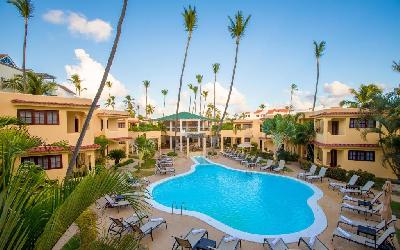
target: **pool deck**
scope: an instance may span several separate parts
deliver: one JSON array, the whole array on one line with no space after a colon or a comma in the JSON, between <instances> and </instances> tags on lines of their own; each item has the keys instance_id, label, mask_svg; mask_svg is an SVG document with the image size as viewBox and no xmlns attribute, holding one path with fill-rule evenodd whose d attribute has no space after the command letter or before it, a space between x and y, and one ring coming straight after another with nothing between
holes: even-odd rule
<instances>
[{"instance_id":1,"label":"pool deck","mask_svg":"<svg viewBox=\"0 0 400 250\"><path fill-rule=\"evenodd\" d=\"M154 208L150 208L149 212L152 217L161 217L165 218L168 224L168 230L163 226L154 231L154 242L148 235L142 240L142 244L152 250L158 250L171 249L174 242L173 236L181 236L185 234L192 228L203 228L208 230L210 239L216 240L218 242L224 234L220 231L210 226L206 223L196 218L189 216L183 216L160 211ZM328 227L318 237L331 249L365 249L362 246L337 238L332 242L332 231L336 228L337 222L340 212L340 205L342 196L336 191L328 190L328 181L326 178L323 183L315 182L315 185L323 191L324 195L318 202L324 211L328 221ZM133 213L132 208L122 208L119 212L115 209L106 209L101 211L97 210L99 217L99 227L106 231L110 223L109 217L125 218ZM183 158L177 158L175 162L176 174L183 173L189 171L190 167L194 164L191 159ZM223 164L238 169L245 169L247 168L234 161L223 157L218 157L211 160L217 163ZM242 241L242 249L268 249L265 247L263 248L262 244L246 241ZM294 172L284 174L295 177L299 172L304 172L299 168L297 163L287 165ZM168 178L171 175L154 175L147 178L152 182L160 180L164 178ZM352 219L364 219L363 215L356 215L350 212L344 212L344 214ZM298 250L297 243L293 243L288 246ZM400 249L396 239L396 248Z\"/></svg>"}]
</instances>

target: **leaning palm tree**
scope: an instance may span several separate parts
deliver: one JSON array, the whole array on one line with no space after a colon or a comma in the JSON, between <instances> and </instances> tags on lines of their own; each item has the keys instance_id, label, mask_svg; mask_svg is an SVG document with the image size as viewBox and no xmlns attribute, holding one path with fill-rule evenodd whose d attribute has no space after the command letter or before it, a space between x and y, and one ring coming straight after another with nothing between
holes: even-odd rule
<instances>
[{"instance_id":1,"label":"leaning palm tree","mask_svg":"<svg viewBox=\"0 0 400 250\"><path fill-rule=\"evenodd\" d=\"M290 91L291 97L290 95L290 100L289 113L290 115L290 113L293 109L294 108L293 105L293 98L294 92L298 90L298 86L297 85L293 83L292 85L291 83Z\"/></svg>"},{"instance_id":2,"label":"leaning palm tree","mask_svg":"<svg viewBox=\"0 0 400 250\"><path fill-rule=\"evenodd\" d=\"M198 86L194 86L192 89L192 90L194 94L195 99L194 100L194 106L192 110L193 112L193 109L195 114L197 111L197 100Z\"/></svg>"},{"instance_id":3,"label":"leaning palm tree","mask_svg":"<svg viewBox=\"0 0 400 250\"><path fill-rule=\"evenodd\" d=\"M73 74L68 80L74 85L76 92L78 95L79 96L80 96L82 91L87 90L87 88L82 88L82 84L81 86L82 80L81 81L80 76L77 74Z\"/></svg>"},{"instance_id":4,"label":"leaning palm tree","mask_svg":"<svg viewBox=\"0 0 400 250\"><path fill-rule=\"evenodd\" d=\"M163 116L164 118L165 104L165 100L168 93L168 89L162 89L161 92L163 96Z\"/></svg>"},{"instance_id":5,"label":"leaning palm tree","mask_svg":"<svg viewBox=\"0 0 400 250\"><path fill-rule=\"evenodd\" d=\"M218 128L216 132L217 137L222 127L223 121L227 113L227 108L228 108L231 95L233 87L236 69L237 64L239 47L240 41L243 37L248 24L251 17L251 15L250 15L246 18L245 19L241 11L238 11L235 15L234 19L233 19L229 16L228 16L230 23L228 26L228 29L232 38L235 39L236 46L234 64L231 81L227 100L225 106L223 114L220 120Z\"/></svg>"},{"instance_id":6,"label":"leaning palm tree","mask_svg":"<svg viewBox=\"0 0 400 250\"><path fill-rule=\"evenodd\" d=\"M15 6L17 9L19 13L24 19L24 32L23 53L23 60L22 64L23 78L23 82L26 86L26 51L27 43L28 25L28 21L33 15L34 6L31 0L8 0L7 2Z\"/></svg>"},{"instance_id":7,"label":"leaning palm tree","mask_svg":"<svg viewBox=\"0 0 400 250\"><path fill-rule=\"evenodd\" d=\"M114 41L107 63L100 85L93 101L90 108L81 131L80 135L75 147L67 169L67 177L71 177L73 168L75 166L78 154L87 130L89 126L93 113L96 108L99 99L101 95L103 90L114 58L117 48L120 36L128 2L128 0L123 0L123 4L122 8L117 27L116 35Z\"/></svg>"},{"instance_id":8,"label":"leaning palm tree","mask_svg":"<svg viewBox=\"0 0 400 250\"><path fill-rule=\"evenodd\" d=\"M314 51L316 59L317 65L317 76L315 90L314 96L313 103L312 111L314 111L316 103L316 99L318 90L319 79L320 69L319 62L320 64L320 58L323 54L325 49L326 42L325 41L317 42L315 41L313 42L314 46Z\"/></svg>"},{"instance_id":9,"label":"leaning palm tree","mask_svg":"<svg viewBox=\"0 0 400 250\"><path fill-rule=\"evenodd\" d=\"M194 88L193 84L189 84L187 85L190 91L189 94L189 114L191 111L191 106L192 98L191 93L193 90L193 86Z\"/></svg>"},{"instance_id":10,"label":"leaning palm tree","mask_svg":"<svg viewBox=\"0 0 400 250\"><path fill-rule=\"evenodd\" d=\"M199 100L200 98L199 103L199 112L201 116L202 99L202 91L201 84L203 79L203 75L197 74L196 77L197 81L199 85L199 94L200 92Z\"/></svg>"},{"instance_id":11,"label":"leaning palm tree","mask_svg":"<svg viewBox=\"0 0 400 250\"><path fill-rule=\"evenodd\" d=\"M144 80L143 83L145 90L145 107L149 106L148 105L148 89L150 85L150 81L148 80ZM146 111L145 115L146 119L148 116L147 109L146 107Z\"/></svg>"},{"instance_id":12,"label":"leaning palm tree","mask_svg":"<svg viewBox=\"0 0 400 250\"><path fill-rule=\"evenodd\" d=\"M207 99L209 91L202 91L202 92L201 94L204 99L203 112L204 113L206 111ZM203 115L202 113L199 115Z\"/></svg>"},{"instance_id":13,"label":"leaning palm tree","mask_svg":"<svg viewBox=\"0 0 400 250\"><path fill-rule=\"evenodd\" d=\"M188 9L184 8L184 13L183 11L182 15L184 19L184 26L188 36L187 35L187 40L184 57L183 63L181 71L179 86L178 97L176 110L175 125L175 131L174 138L176 138L177 134L178 116L180 101L182 84L183 80L183 76L185 68L188 50L192 35L192 33L197 27L197 14L196 9L194 6L193 8L189 5ZM174 152L176 151L176 147L174 147Z\"/></svg>"}]
</instances>

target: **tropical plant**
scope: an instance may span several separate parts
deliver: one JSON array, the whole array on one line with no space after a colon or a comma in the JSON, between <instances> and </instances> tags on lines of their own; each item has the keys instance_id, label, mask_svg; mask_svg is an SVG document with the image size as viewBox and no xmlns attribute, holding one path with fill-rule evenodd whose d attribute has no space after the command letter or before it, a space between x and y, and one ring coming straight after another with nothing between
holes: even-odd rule
<instances>
[{"instance_id":1,"label":"tropical plant","mask_svg":"<svg viewBox=\"0 0 400 250\"><path fill-rule=\"evenodd\" d=\"M108 138L104 135L99 135L101 136L95 137L94 142L96 144L100 146L98 150L99 151L102 158L104 159L106 155L106 149L110 142Z\"/></svg>"},{"instance_id":2,"label":"tropical plant","mask_svg":"<svg viewBox=\"0 0 400 250\"><path fill-rule=\"evenodd\" d=\"M124 101L123 101L126 106L125 110L128 112L131 117L135 117L135 109L134 98L133 98L129 95L125 96L125 97Z\"/></svg>"},{"instance_id":3,"label":"tropical plant","mask_svg":"<svg viewBox=\"0 0 400 250\"><path fill-rule=\"evenodd\" d=\"M196 9L194 6L193 8L189 5L188 9L184 8L182 15L184 19L184 24L185 30L187 33L187 40L185 50L184 58L181 71L180 78L177 103L176 112L175 127L175 131L174 138L176 138L177 134L178 118L179 108L181 95L181 91L183 79L183 76L185 68L188 51L188 50L192 36L192 32L197 28L197 14ZM174 153L176 149L174 147Z\"/></svg>"},{"instance_id":4,"label":"tropical plant","mask_svg":"<svg viewBox=\"0 0 400 250\"><path fill-rule=\"evenodd\" d=\"M144 80L143 83L145 90L145 105L146 109L145 110L145 117L148 118L148 114L147 110L148 104L148 89L150 85L150 81L148 80Z\"/></svg>"},{"instance_id":5,"label":"tropical plant","mask_svg":"<svg viewBox=\"0 0 400 250\"><path fill-rule=\"evenodd\" d=\"M213 104L211 103L210 102L207 106L206 114L205 115L207 118L212 119L213 117L213 112L216 111L216 118L214 119L219 120L221 116L221 112L218 108L214 108Z\"/></svg>"},{"instance_id":6,"label":"tropical plant","mask_svg":"<svg viewBox=\"0 0 400 250\"><path fill-rule=\"evenodd\" d=\"M392 67L393 71L398 72L400 73L400 60L399 62L393 61Z\"/></svg>"},{"instance_id":7,"label":"tropical plant","mask_svg":"<svg viewBox=\"0 0 400 250\"><path fill-rule=\"evenodd\" d=\"M371 102L373 102L375 97L376 97L381 94L382 94L382 89L376 85L374 84L369 84L367 85L361 84L358 91L354 89L349 90L353 96L353 101L349 100L344 100L340 102L341 107L342 106L348 106L353 108L362 107L367 108Z\"/></svg>"},{"instance_id":8,"label":"tropical plant","mask_svg":"<svg viewBox=\"0 0 400 250\"><path fill-rule=\"evenodd\" d=\"M194 106L192 110L193 112L193 109L195 114L197 111L197 100L198 86L193 86L192 90L194 94Z\"/></svg>"},{"instance_id":9,"label":"tropical plant","mask_svg":"<svg viewBox=\"0 0 400 250\"><path fill-rule=\"evenodd\" d=\"M114 110L116 102L115 104L115 96L109 96L106 101L105 106L108 107L112 107L113 111Z\"/></svg>"},{"instance_id":10,"label":"tropical plant","mask_svg":"<svg viewBox=\"0 0 400 250\"><path fill-rule=\"evenodd\" d=\"M199 114L202 115L201 111L202 105L202 89L201 84L203 79L203 75L197 74L196 77L197 81L199 85L199 91L200 95L199 96Z\"/></svg>"},{"instance_id":11,"label":"tropical plant","mask_svg":"<svg viewBox=\"0 0 400 250\"><path fill-rule=\"evenodd\" d=\"M126 158L126 154L124 150L120 149L112 149L114 150L110 150L107 156L111 159L114 160L114 163L117 164L119 163L121 159Z\"/></svg>"},{"instance_id":12,"label":"tropical plant","mask_svg":"<svg viewBox=\"0 0 400 250\"><path fill-rule=\"evenodd\" d=\"M102 79L97 92L93 100L82 128L82 130L78 139L71 158L68 167L67 172L67 176L71 176L73 168L75 165L77 158L79 152L84 138L94 111L96 108L99 99L101 95L103 90L114 58L117 48L120 36L128 2L128 0L123 0L123 4L122 8L117 27L115 38L113 44Z\"/></svg>"},{"instance_id":13,"label":"tropical plant","mask_svg":"<svg viewBox=\"0 0 400 250\"><path fill-rule=\"evenodd\" d=\"M323 54L324 54L326 42L324 41L319 42L313 41L314 47L314 53L316 58L317 68L317 76L316 80L315 91L314 95L312 111L314 111L316 103L316 99L318 90L319 79L320 71L320 59Z\"/></svg>"},{"instance_id":14,"label":"tropical plant","mask_svg":"<svg viewBox=\"0 0 400 250\"><path fill-rule=\"evenodd\" d=\"M78 95L79 96L80 96L82 91L87 90L87 88L82 88L82 84L81 86L82 80L81 81L80 76L77 74L73 74L68 80L74 85L76 92Z\"/></svg>"},{"instance_id":15,"label":"tropical plant","mask_svg":"<svg viewBox=\"0 0 400 250\"><path fill-rule=\"evenodd\" d=\"M22 81L23 79L23 84L26 85L26 49L27 45L28 25L28 20L32 17L33 17L34 6L31 0L8 0L7 2L15 6L17 10L21 16L24 20L24 36L23 49L23 53L22 68L23 74Z\"/></svg>"},{"instance_id":16,"label":"tropical plant","mask_svg":"<svg viewBox=\"0 0 400 250\"><path fill-rule=\"evenodd\" d=\"M16 92L24 93L26 88L26 87L23 82L22 75L16 75L12 78L3 80L2 85L2 89L7 89Z\"/></svg>"},{"instance_id":17,"label":"tropical plant","mask_svg":"<svg viewBox=\"0 0 400 250\"><path fill-rule=\"evenodd\" d=\"M164 113L166 105L165 102L166 97L168 93L168 89L162 89L161 92L163 96L163 116L164 118Z\"/></svg>"},{"instance_id":18,"label":"tropical plant","mask_svg":"<svg viewBox=\"0 0 400 250\"><path fill-rule=\"evenodd\" d=\"M55 90L56 86L56 84L52 82L48 82L44 80L41 76L34 73L34 72L30 71L26 72L27 79L26 84L24 84L22 75L17 75L13 78L9 80L6 80L3 86L5 88L12 89L15 91L21 92L22 93L26 93L34 95L46 95L50 94Z\"/></svg>"},{"instance_id":19,"label":"tropical plant","mask_svg":"<svg viewBox=\"0 0 400 250\"><path fill-rule=\"evenodd\" d=\"M111 96L111 89L113 85L113 83L109 80L107 81L106 81L105 85L108 87L109 91L108 95Z\"/></svg>"},{"instance_id":20,"label":"tropical plant","mask_svg":"<svg viewBox=\"0 0 400 250\"><path fill-rule=\"evenodd\" d=\"M140 171L143 161L149 160L150 159L154 157L155 151L156 150L155 145L153 141L148 139L144 136L140 136L135 140L135 144L138 151L139 161L138 170Z\"/></svg>"},{"instance_id":21,"label":"tropical plant","mask_svg":"<svg viewBox=\"0 0 400 250\"><path fill-rule=\"evenodd\" d=\"M148 115L152 115L154 113L155 109L155 107L150 104L148 104L146 108L146 112Z\"/></svg>"},{"instance_id":22,"label":"tropical plant","mask_svg":"<svg viewBox=\"0 0 400 250\"><path fill-rule=\"evenodd\" d=\"M192 98L191 93L193 90L193 86L194 88L193 84L189 84L187 85L190 91L189 94L189 113L191 112L191 108Z\"/></svg>"},{"instance_id":23,"label":"tropical plant","mask_svg":"<svg viewBox=\"0 0 400 250\"><path fill-rule=\"evenodd\" d=\"M264 110L266 107L266 105L264 104L260 104L259 107L260 110Z\"/></svg>"},{"instance_id":24,"label":"tropical plant","mask_svg":"<svg viewBox=\"0 0 400 250\"><path fill-rule=\"evenodd\" d=\"M202 90L201 95L204 99L203 111L204 113L206 109L207 99L209 91L203 91ZM203 113L202 113L199 115L203 115Z\"/></svg>"},{"instance_id":25,"label":"tropical plant","mask_svg":"<svg viewBox=\"0 0 400 250\"><path fill-rule=\"evenodd\" d=\"M291 111L294 110L293 101L293 96L296 90L297 92L298 90L298 86L296 84L292 83L290 87L290 98L289 113L289 115Z\"/></svg>"},{"instance_id":26,"label":"tropical plant","mask_svg":"<svg viewBox=\"0 0 400 250\"><path fill-rule=\"evenodd\" d=\"M217 73L218 73L220 68L220 64L219 63L215 63L212 65L214 76L213 93L213 105L214 109L213 116L215 122L216 116L216 110L215 112L216 104L216 89Z\"/></svg>"},{"instance_id":27,"label":"tropical plant","mask_svg":"<svg viewBox=\"0 0 400 250\"><path fill-rule=\"evenodd\" d=\"M236 46L234 63L230 87L227 100L225 106L223 114L222 112L222 117L219 122L219 127L216 134L218 138L218 136L222 126L225 117L227 113L227 109L229 105L230 100L233 87L236 70L238 57L239 45L241 40L245 34L245 31L249 22L251 15L245 18L244 17L241 11L238 11L235 15L234 19L233 19L229 16L228 16L230 23L228 26L228 29L232 38L235 39Z\"/></svg>"}]
</instances>

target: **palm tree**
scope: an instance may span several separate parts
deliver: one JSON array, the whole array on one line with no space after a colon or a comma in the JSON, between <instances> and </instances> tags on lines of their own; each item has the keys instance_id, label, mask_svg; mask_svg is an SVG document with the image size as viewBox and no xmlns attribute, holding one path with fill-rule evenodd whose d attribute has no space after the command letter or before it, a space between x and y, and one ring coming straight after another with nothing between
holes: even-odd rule
<instances>
[{"instance_id":1,"label":"palm tree","mask_svg":"<svg viewBox=\"0 0 400 250\"><path fill-rule=\"evenodd\" d=\"M168 93L168 89L165 89L161 90L161 92L163 96L163 116L164 118L165 104L165 100Z\"/></svg>"},{"instance_id":2,"label":"palm tree","mask_svg":"<svg viewBox=\"0 0 400 250\"><path fill-rule=\"evenodd\" d=\"M150 104L148 104L146 108L146 114L152 115L154 113L155 109L155 107Z\"/></svg>"},{"instance_id":3,"label":"palm tree","mask_svg":"<svg viewBox=\"0 0 400 250\"><path fill-rule=\"evenodd\" d=\"M78 74L74 74L72 75L71 75L70 79L67 79L75 86L76 94L77 92L78 96L80 96L82 91L87 90L87 88L82 88L81 84L82 82L82 81L79 76Z\"/></svg>"},{"instance_id":4,"label":"palm tree","mask_svg":"<svg viewBox=\"0 0 400 250\"><path fill-rule=\"evenodd\" d=\"M215 122L216 114L215 110L216 106L216 89L217 73L218 73L220 68L220 64L219 63L215 63L212 65L214 76L213 93L213 105L214 107L213 118Z\"/></svg>"},{"instance_id":5,"label":"palm tree","mask_svg":"<svg viewBox=\"0 0 400 250\"><path fill-rule=\"evenodd\" d=\"M149 106L148 105L148 89L150 85L150 81L149 80L145 80L144 79L143 84L145 88L145 107ZM145 117L148 118L147 107L146 110Z\"/></svg>"},{"instance_id":6,"label":"palm tree","mask_svg":"<svg viewBox=\"0 0 400 250\"><path fill-rule=\"evenodd\" d=\"M114 110L115 104L115 96L109 96L106 101L105 106L108 107L112 107L113 111Z\"/></svg>"},{"instance_id":7,"label":"palm tree","mask_svg":"<svg viewBox=\"0 0 400 250\"><path fill-rule=\"evenodd\" d=\"M189 94L190 99L189 104L189 114L191 111L191 100L192 102L191 92ZM189 84L187 85L190 91L194 91L193 90L193 86L194 88L193 84Z\"/></svg>"},{"instance_id":8,"label":"palm tree","mask_svg":"<svg viewBox=\"0 0 400 250\"><path fill-rule=\"evenodd\" d=\"M33 15L34 6L31 0L8 0L7 2L15 6L20 14L24 19L24 32L23 53L23 61L22 65L23 77L23 82L26 86L26 53L27 41L28 25L28 21Z\"/></svg>"},{"instance_id":9,"label":"palm tree","mask_svg":"<svg viewBox=\"0 0 400 250\"><path fill-rule=\"evenodd\" d=\"M207 99L209 91L202 91L202 92L201 94L204 99L203 112L203 113L205 112L207 103L206 104L207 100ZM202 113L199 115L203 115Z\"/></svg>"},{"instance_id":10,"label":"palm tree","mask_svg":"<svg viewBox=\"0 0 400 250\"><path fill-rule=\"evenodd\" d=\"M314 111L316 102L317 93L318 89L319 77L320 72L319 63L320 58L323 54L325 49L326 42L325 41L317 42L315 41L313 42L314 46L314 51L316 59L317 65L317 77L315 89L315 93L314 95L312 111Z\"/></svg>"},{"instance_id":11,"label":"palm tree","mask_svg":"<svg viewBox=\"0 0 400 250\"><path fill-rule=\"evenodd\" d=\"M341 101L340 104L342 106L347 106L351 107L356 108L361 106L365 108L369 106L369 105L373 100L375 98L379 95L382 94L382 89L376 85L374 84L369 84L367 85L361 84L358 91L354 89L349 90L353 96L354 101L346 100Z\"/></svg>"},{"instance_id":12,"label":"palm tree","mask_svg":"<svg viewBox=\"0 0 400 250\"><path fill-rule=\"evenodd\" d=\"M134 102L134 97L133 99L130 95L126 95L128 96L125 96L124 102L126 106L126 110L130 115L131 117L135 117Z\"/></svg>"},{"instance_id":13,"label":"palm tree","mask_svg":"<svg viewBox=\"0 0 400 250\"><path fill-rule=\"evenodd\" d=\"M250 15L246 18L244 18L242 13L243 12L239 11L235 14L234 20L229 16L228 16L230 23L228 26L228 29L232 38L235 39L236 46L234 64L231 81L228 96L222 117L219 123L219 125L216 133L217 137L222 127L223 121L227 113L227 108L228 108L231 95L234 81L237 63L238 58L238 54L240 41L243 37L249 21L251 17L251 15Z\"/></svg>"},{"instance_id":14,"label":"palm tree","mask_svg":"<svg viewBox=\"0 0 400 250\"><path fill-rule=\"evenodd\" d=\"M200 92L199 100L200 98L199 105L199 112L201 116L202 99L202 94L201 96L202 92L201 83L202 83L203 75L197 74L196 77L197 81L199 85L199 94Z\"/></svg>"},{"instance_id":15,"label":"palm tree","mask_svg":"<svg viewBox=\"0 0 400 250\"><path fill-rule=\"evenodd\" d=\"M113 83L110 81L108 81L105 83L109 90L109 98L111 95L111 90Z\"/></svg>"},{"instance_id":16,"label":"palm tree","mask_svg":"<svg viewBox=\"0 0 400 250\"><path fill-rule=\"evenodd\" d=\"M290 92L291 95L290 98L289 115L290 113L293 109L293 105L292 103L294 92L298 90L298 86L297 85L293 83L292 85L291 83Z\"/></svg>"},{"instance_id":17,"label":"palm tree","mask_svg":"<svg viewBox=\"0 0 400 250\"><path fill-rule=\"evenodd\" d=\"M184 13L183 11L182 15L184 19L184 26L188 36L187 35L187 40L184 57L181 73L180 78L178 96L176 111L175 124L175 131L174 138L176 138L177 134L178 119L178 115L180 102L181 92L183 77L184 72L186 63L187 55L190 42L192 36L192 32L197 28L197 14L196 9L194 6L193 8L189 5L188 9L184 8ZM176 149L176 147L175 146L174 149L174 153Z\"/></svg>"},{"instance_id":18,"label":"palm tree","mask_svg":"<svg viewBox=\"0 0 400 250\"><path fill-rule=\"evenodd\" d=\"M264 104L260 104L259 107L260 110L264 110L266 107L266 105Z\"/></svg>"},{"instance_id":19,"label":"palm tree","mask_svg":"<svg viewBox=\"0 0 400 250\"><path fill-rule=\"evenodd\" d=\"M400 60L399 62L393 61L392 69L396 72L399 72L400 74Z\"/></svg>"},{"instance_id":20,"label":"palm tree","mask_svg":"<svg viewBox=\"0 0 400 250\"><path fill-rule=\"evenodd\" d=\"M103 90L114 58L117 48L120 36L128 2L128 0L123 0L123 4L122 8L117 27L116 35L113 44L107 63L106 68L105 68L101 82L97 92L94 98L83 126L79 138L75 147L70 161L68 167L67 172L67 176L70 177L72 173L73 168L75 165L79 151L86 133L86 131L89 126L93 113L96 108L99 99L101 95Z\"/></svg>"},{"instance_id":21,"label":"palm tree","mask_svg":"<svg viewBox=\"0 0 400 250\"><path fill-rule=\"evenodd\" d=\"M195 97L194 102L194 113L198 112L197 111L197 98L198 86L194 86L192 89L193 92Z\"/></svg>"}]
</instances>

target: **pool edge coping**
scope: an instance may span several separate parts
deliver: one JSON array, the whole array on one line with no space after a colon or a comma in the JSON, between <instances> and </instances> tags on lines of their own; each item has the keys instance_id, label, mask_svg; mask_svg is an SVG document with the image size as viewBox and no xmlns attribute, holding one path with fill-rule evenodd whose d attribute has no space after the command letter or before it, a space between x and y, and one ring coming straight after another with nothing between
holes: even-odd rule
<instances>
[{"instance_id":1,"label":"pool edge coping","mask_svg":"<svg viewBox=\"0 0 400 250\"><path fill-rule=\"evenodd\" d=\"M312 237L321 234L327 227L327 219L323 209L319 206L318 202L325 194L316 186L308 182L289 176L282 175L266 172L262 172L251 170L236 169L213 161L207 158L205 159L211 163L230 170L248 173L253 173L278 176L299 182L307 186L315 192L311 197L306 200L314 215L314 222L309 227L297 232L286 234L262 235L245 232L231 227L207 215L200 212L188 210L182 210L182 214L197 218L218 230L237 237L241 239L259 243L263 243L264 238L282 238L287 243L292 243L297 242L300 237ZM147 189L151 197L145 200L153 207L164 212L171 213L171 207L165 206L154 200L152 196L152 192L155 187L165 182L188 175L194 172L197 166L201 165L195 158L196 156L190 158L195 163L191 165L189 171L176 175L161 179L150 184Z\"/></svg>"}]
</instances>

